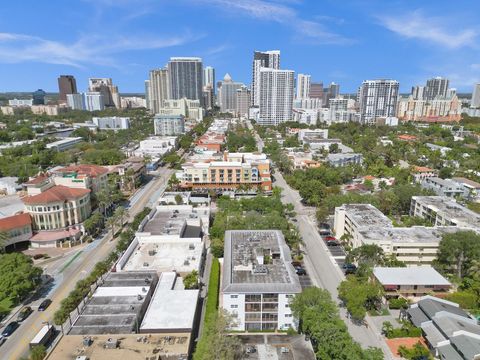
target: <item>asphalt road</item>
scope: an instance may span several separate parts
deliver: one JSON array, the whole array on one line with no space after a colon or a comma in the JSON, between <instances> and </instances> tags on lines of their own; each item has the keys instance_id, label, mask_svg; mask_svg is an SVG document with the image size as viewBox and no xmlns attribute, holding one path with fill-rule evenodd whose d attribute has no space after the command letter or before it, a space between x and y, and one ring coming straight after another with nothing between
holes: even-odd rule
<instances>
[{"instance_id":1,"label":"asphalt road","mask_svg":"<svg viewBox=\"0 0 480 360\"><path fill-rule=\"evenodd\" d=\"M278 186L283 189L281 201L286 204L294 204L296 213L297 225L304 242L304 249L306 253L304 257L306 269L310 277L313 284L329 291L333 299L339 304L337 287L344 278L344 275L319 234L315 222L315 209L310 207L303 206L301 202L301 198L297 191L292 189L285 181L281 173L277 171L275 176L276 178L274 185ZM351 336L364 348L371 346L380 348L384 351L385 359L393 359L392 355L382 338L380 332L381 329L375 329L373 323L368 316L366 319L368 326L353 324L347 317L345 308L340 307L340 315L347 325Z\"/></svg>"},{"instance_id":2,"label":"asphalt road","mask_svg":"<svg viewBox=\"0 0 480 360\"><path fill-rule=\"evenodd\" d=\"M97 262L102 261L113 250L116 245L116 241L112 241L112 237L109 231L104 237L88 245L79 252L66 259L66 264L70 261L69 265L60 272L53 274L54 280L51 287L43 296L29 304L34 311L8 339L0 348L0 359L5 360L15 360L28 355L28 347L29 343L38 332L43 325L43 321L52 323L54 313L59 307L60 303L69 293L74 287L77 281L86 277L92 270ZM129 209L129 221L146 206L153 206L157 194L163 192L167 184L169 178L174 170L163 168L158 171L158 176L152 180L134 194L131 199ZM47 297L52 299L52 304L43 312L37 312L38 305Z\"/></svg>"}]
</instances>

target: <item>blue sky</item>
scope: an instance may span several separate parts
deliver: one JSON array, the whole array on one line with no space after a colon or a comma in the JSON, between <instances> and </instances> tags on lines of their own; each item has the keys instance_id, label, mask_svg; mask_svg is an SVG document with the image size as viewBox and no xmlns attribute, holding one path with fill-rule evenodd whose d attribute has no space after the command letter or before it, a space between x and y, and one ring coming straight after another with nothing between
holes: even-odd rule
<instances>
[{"instance_id":1,"label":"blue sky","mask_svg":"<svg viewBox=\"0 0 480 360\"><path fill-rule=\"evenodd\" d=\"M281 49L281 67L312 75L312 81L338 82L343 92L354 92L363 79L392 78L400 81L402 91L408 91L412 85L423 84L428 77L445 76L451 78L451 85L460 91L471 92L474 83L480 81L480 2L473 0L445 1L441 0L217 0L23 0L2 2L0 14L0 91L29 91L42 88L48 91L57 91L57 75L74 74L79 91L85 90L88 77L112 77L122 92L142 92L149 69L163 66L170 56L201 56L205 65L215 66L218 80L228 71L234 80L250 83L251 79L251 60L253 50Z\"/></svg>"}]
</instances>

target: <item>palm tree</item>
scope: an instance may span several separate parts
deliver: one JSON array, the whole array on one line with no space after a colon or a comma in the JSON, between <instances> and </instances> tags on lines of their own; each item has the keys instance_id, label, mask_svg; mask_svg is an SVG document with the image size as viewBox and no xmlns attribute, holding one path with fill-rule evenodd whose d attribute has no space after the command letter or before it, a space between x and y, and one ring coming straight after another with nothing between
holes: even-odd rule
<instances>
[{"instance_id":1,"label":"palm tree","mask_svg":"<svg viewBox=\"0 0 480 360\"><path fill-rule=\"evenodd\" d=\"M115 218L119 221L121 228L124 224L124 221L127 217L128 219L128 210L126 210L123 206L119 206L115 211L113 217Z\"/></svg>"},{"instance_id":2,"label":"palm tree","mask_svg":"<svg viewBox=\"0 0 480 360\"><path fill-rule=\"evenodd\" d=\"M4 252L6 244L10 238L10 236L8 232L1 230L0 231L0 252Z\"/></svg>"},{"instance_id":3,"label":"palm tree","mask_svg":"<svg viewBox=\"0 0 480 360\"><path fill-rule=\"evenodd\" d=\"M112 238L114 237L116 225L117 225L118 218L114 215L107 219L107 220L106 224L108 228L110 228L112 236Z\"/></svg>"}]
</instances>

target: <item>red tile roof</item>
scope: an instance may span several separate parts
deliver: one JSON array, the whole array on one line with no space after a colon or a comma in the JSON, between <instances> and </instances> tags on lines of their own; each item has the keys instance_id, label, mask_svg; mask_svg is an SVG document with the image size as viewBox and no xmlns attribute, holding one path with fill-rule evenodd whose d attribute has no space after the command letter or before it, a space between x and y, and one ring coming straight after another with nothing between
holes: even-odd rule
<instances>
[{"instance_id":1,"label":"red tile roof","mask_svg":"<svg viewBox=\"0 0 480 360\"><path fill-rule=\"evenodd\" d=\"M49 178L48 174L42 173L36 177L30 180L25 183L27 185L34 185L39 184L43 182Z\"/></svg>"},{"instance_id":2,"label":"red tile roof","mask_svg":"<svg viewBox=\"0 0 480 360\"><path fill-rule=\"evenodd\" d=\"M433 172L436 170L427 167L417 166L415 166L413 170L415 172Z\"/></svg>"},{"instance_id":3,"label":"red tile roof","mask_svg":"<svg viewBox=\"0 0 480 360\"><path fill-rule=\"evenodd\" d=\"M15 215L1 219L0 220L0 230L4 231L8 231L14 229L26 226L26 225L30 225L32 221L31 220L30 215L26 213L22 213L22 214Z\"/></svg>"},{"instance_id":4,"label":"red tile roof","mask_svg":"<svg viewBox=\"0 0 480 360\"><path fill-rule=\"evenodd\" d=\"M31 196L26 197L22 199L25 204L41 204L54 202L58 202L75 199L81 197L90 192L90 189L83 189L71 188L61 185L57 185L37 195Z\"/></svg>"},{"instance_id":5,"label":"red tile roof","mask_svg":"<svg viewBox=\"0 0 480 360\"><path fill-rule=\"evenodd\" d=\"M98 165L80 164L82 165L73 165L69 166L56 170L56 172L75 172L78 174L83 175L87 175L91 177L96 177L107 173L108 169Z\"/></svg>"}]
</instances>

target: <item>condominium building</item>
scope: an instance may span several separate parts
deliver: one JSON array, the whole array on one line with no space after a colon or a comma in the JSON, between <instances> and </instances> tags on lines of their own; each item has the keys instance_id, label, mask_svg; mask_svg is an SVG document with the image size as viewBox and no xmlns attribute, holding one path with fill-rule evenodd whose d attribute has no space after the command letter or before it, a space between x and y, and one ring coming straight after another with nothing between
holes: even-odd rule
<instances>
[{"instance_id":1,"label":"condominium building","mask_svg":"<svg viewBox=\"0 0 480 360\"><path fill-rule=\"evenodd\" d=\"M252 70L252 82L251 89L252 103L251 101L252 106L260 106L260 89L261 85L260 72L261 68L280 69L280 50L264 51L254 51Z\"/></svg>"},{"instance_id":2,"label":"condominium building","mask_svg":"<svg viewBox=\"0 0 480 360\"><path fill-rule=\"evenodd\" d=\"M283 122L292 121L292 109L294 94L294 71L290 70L280 70L268 68L260 68L260 78L259 121L259 125L277 125Z\"/></svg>"},{"instance_id":3,"label":"condominium building","mask_svg":"<svg viewBox=\"0 0 480 360\"><path fill-rule=\"evenodd\" d=\"M70 94L66 94L67 105L73 110L86 110L85 97L85 95L81 93L74 93Z\"/></svg>"},{"instance_id":4,"label":"condominium building","mask_svg":"<svg viewBox=\"0 0 480 360\"><path fill-rule=\"evenodd\" d=\"M305 99L309 98L311 77L310 75L300 74L297 75L296 92L296 99Z\"/></svg>"},{"instance_id":5,"label":"condominium building","mask_svg":"<svg viewBox=\"0 0 480 360\"><path fill-rule=\"evenodd\" d=\"M336 167L340 167L352 165L361 165L363 162L363 155L360 153L330 153L329 155L328 153L326 160L331 166Z\"/></svg>"},{"instance_id":6,"label":"condominium building","mask_svg":"<svg viewBox=\"0 0 480 360\"><path fill-rule=\"evenodd\" d=\"M149 91L148 96L149 100L147 105L149 109L153 114L157 114L159 110L163 105L163 101L170 98L170 89L168 71L167 67L162 69L154 69L149 72Z\"/></svg>"},{"instance_id":7,"label":"condominium building","mask_svg":"<svg viewBox=\"0 0 480 360\"><path fill-rule=\"evenodd\" d=\"M440 242L444 234L454 233L458 231L466 229L465 227L447 226L452 224L436 224L442 226L428 227L419 226L411 227L394 227L391 220L375 207L369 204L346 204L335 209L334 227L336 238L347 240L354 249L364 244L374 244L382 248L386 255L395 255L397 259L404 262L408 265L427 265L432 263L436 256Z\"/></svg>"},{"instance_id":8,"label":"condominium building","mask_svg":"<svg viewBox=\"0 0 480 360\"><path fill-rule=\"evenodd\" d=\"M161 115L157 114L154 118L154 127L155 135L162 136L169 136L180 135L185 133L185 121L183 115Z\"/></svg>"},{"instance_id":9,"label":"condominium building","mask_svg":"<svg viewBox=\"0 0 480 360\"><path fill-rule=\"evenodd\" d=\"M250 104L250 96L251 98L250 90L244 85L243 85L238 89L236 91L236 112L237 116L242 117L248 117Z\"/></svg>"},{"instance_id":10,"label":"condominium building","mask_svg":"<svg viewBox=\"0 0 480 360\"><path fill-rule=\"evenodd\" d=\"M215 95L215 85L216 87L215 78L215 69L211 66L205 66L203 70L203 86L210 86L213 90Z\"/></svg>"},{"instance_id":11,"label":"condominium building","mask_svg":"<svg viewBox=\"0 0 480 360\"><path fill-rule=\"evenodd\" d=\"M377 118L396 116L396 112L399 89L399 83L395 80L367 80L362 83L358 94L359 98L358 100L360 108L360 123L371 125L376 124Z\"/></svg>"},{"instance_id":12,"label":"condominium building","mask_svg":"<svg viewBox=\"0 0 480 360\"><path fill-rule=\"evenodd\" d=\"M62 75L58 78L59 94L59 100L63 102L66 102L67 98L67 94L75 94L77 93L77 89L75 77L72 75Z\"/></svg>"},{"instance_id":13,"label":"condominium building","mask_svg":"<svg viewBox=\"0 0 480 360\"><path fill-rule=\"evenodd\" d=\"M458 196L464 196L464 189L461 185L454 181L450 179L444 179L434 176L432 177L426 177L421 183L422 188L434 191L436 195L440 196L444 196L452 198Z\"/></svg>"},{"instance_id":14,"label":"condominium building","mask_svg":"<svg viewBox=\"0 0 480 360\"><path fill-rule=\"evenodd\" d=\"M225 151L223 161L216 161L185 163L182 166L182 171L177 173L177 177L181 182L181 186L185 188L202 189L229 190L238 188L240 186L249 186L268 191L272 190L272 184L270 170L270 163L265 154L245 153L226 153Z\"/></svg>"},{"instance_id":15,"label":"condominium building","mask_svg":"<svg viewBox=\"0 0 480 360\"><path fill-rule=\"evenodd\" d=\"M480 215L459 204L455 200L442 196L413 196L411 202L410 215L420 217L426 219L436 226L465 227L475 229L480 232Z\"/></svg>"},{"instance_id":16,"label":"condominium building","mask_svg":"<svg viewBox=\"0 0 480 360\"><path fill-rule=\"evenodd\" d=\"M89 92L98 92L103 95L103 99L105 107L113 107L120 108L121 106L120 95L117 86L113 85L112 78L89 78Z\"/></svg>"},{"instance_id":17,"label":"condominium building","mask_svg":"<svg viewBox=\"0 0 480 360\"><path fill-rule=\"evenodd\" d=\"M300 109L304 109L309 110L313 109L318 110L322 108L322 99L318 98L309 98L305 99L294 99L293 104L293 108Z\"/></svg>"},{"instance_id":18,"label":"condominium building","mask_svg":"<svg viewBox=\"0 0 480 360\"><path fill-rule=\"evenodd\" d=\"M314 99L319 99L323 102L324 97L324 93L323 82L311 82L310 86L309 97L309 98Z\"/></svg>"},{"instance_id":19,"label":"condominium building","mask_svg":"<svg viewBox=\"0 0 480 360\"><path fill-rule=\"evenodd\" d=\"M438 97L443 97L443 98L447 97L447 93L449 88L449 80L445 78L439 77L434 78L427 80L424 92L424 96L426 100L432 100Z\"/></svg>"},{"instance_id":20,"label":"condominium building","mask_svg":"<svg viewBox=\"0 0 480 360\"><path fill-rule=\"evenodd\" d=\"M203 71L202 59L197 57L172 57L168 63L168 71L170 87L170 98L176 100L184 98L194 100L202 101Z\"/></svg>"},{"instance_id":21,"label":"condominium building","mask_svg":"<svg viewBox=\"0 0 480 360\"><path fill-rule=\"evenodd\" d=\"M472 93L471 104L471 108L480 108L480 83L476 83L474 87L474 89Z\"/></svg>"},{"instance_id":22,"label":"condominium building","mask_svg":"<svg viewBox=\"0 0 480 360\"><path fill-rule=\"evenodd\" d=\"M279 330L286 330L297 327L290 307L290 303L294 296L302 291L299 280L291 263L291 254L280 230L233 230L225 232L224 257L220 298L220 306L234 317L234 324L232 330L244 331Z\"/></svg>"},{"instance_id":23,"label":"condominium building","mask_svg":"<svg viewBox=\"0 0 480 360\"><path fill-rule=\"evenodd\" d=\"M175 99L164 100L163 105L159 110L157 114L160 115L181 115L188 119L195 120L193 121L199 122L203 120L204 112L203 108L201 106L200 100L194 100L183 98L184 99L173 100Z\"/></svg>"},{"instance_id":24,"label":"condominium building","mask_svg":"<svg viewBox=\"0 0 480 360\"><path fill-rule=\"evenodd\" d=\"M130 128L130 117L120 117L114 116L112 117L93 117L92 122L101 130L115 130L113 131L121 130L125 130Z\"/></svg>"},{"instance_id":25,"label":"condominium building","mask_svg":"<svg viewBox=\"0 0 480 360\"><path fill-rule=\"evenodd\" d=\"M220 107L220 111L223 112L235 113L237 106L237 91L245 84L238 82L234 82L229 74L227 73L219 84L218 91L218 103Z\"/></svg>"},{"instance_id":26,"label":"condominium building","mask_svg":"<svg viewBox=\"0 0 480 360\"><path fill-rule=\"evenodd\" d=\"M84 101L85 105L85 109L88 111L100 111L105 109L105 99L104 95L100 92L88 92L84 95L85 99Z\"/></svg>"},{"instance_id":27,"label":"condominium building","mask_svg":"<svg viewBox=\"0 0 480 360\"><path fill-rule=\"evenodd\" d=\"M456 94L450 97L443 97L437 96L436 98L429 100L422 98L416 100L414 95L411 95L406 98L403 97L399 99L397 109L397 117L402 120L407 121L459 121L461 118L462 104Z\"/></svg>"}]
</instances>

